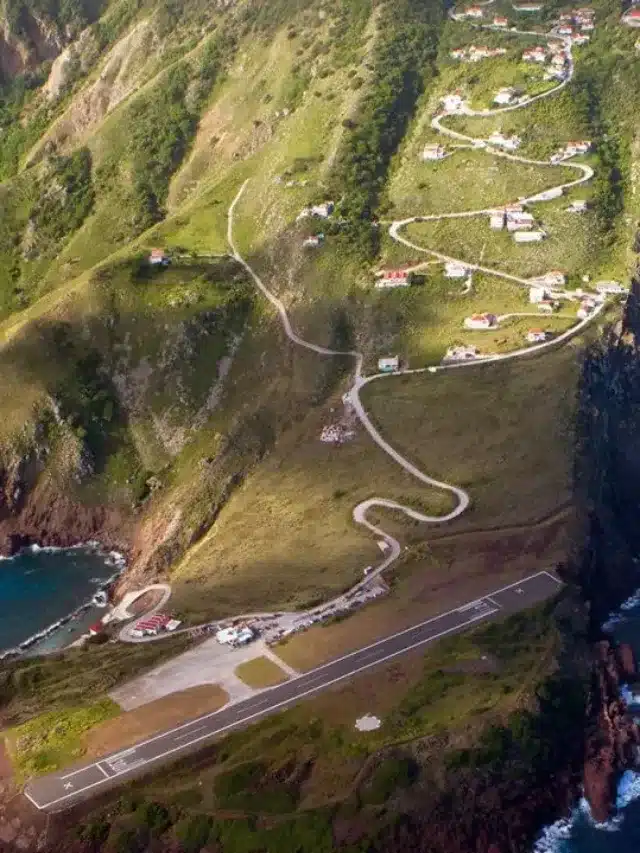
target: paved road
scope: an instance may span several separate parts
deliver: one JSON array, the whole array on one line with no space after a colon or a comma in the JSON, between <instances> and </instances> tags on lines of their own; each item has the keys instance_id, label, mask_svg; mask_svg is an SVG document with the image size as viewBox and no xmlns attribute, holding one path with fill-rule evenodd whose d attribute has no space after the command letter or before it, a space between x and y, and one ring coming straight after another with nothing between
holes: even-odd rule
<instances>
[{"instance_id":1,"label":"paved road","mask_svg":"<svg viewBox=\"0 0 640 853\"><path fill-rule=\"evenodd\" d=\"M146 772L158 763L183 756L223 734L293 705L303 699L366 670L449 634L453 634L499 613L504 614L529 607L556 594L562 583L548 572L542 571L454 610L450 611L342 657L289 681L220 711L208 714L139 743L134 747L106 755L97 761L32 780L26 787L24 793L37 808L44 811L59 811L123 781Z\"/></svg>"}]
</instances>

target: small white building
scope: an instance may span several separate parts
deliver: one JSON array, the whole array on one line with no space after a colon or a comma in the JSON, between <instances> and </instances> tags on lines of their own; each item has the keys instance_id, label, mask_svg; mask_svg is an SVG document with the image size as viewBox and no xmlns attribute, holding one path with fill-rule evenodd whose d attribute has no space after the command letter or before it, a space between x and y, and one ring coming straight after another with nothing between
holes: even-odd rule
<instances>
[{"instance_id":1,"label":"small white building","mask_svg":"<svg viewBox=\"0 0 640 853\"><path fill-rule=\"evenodd\" d=\"M495 231L503 230L506 220L504 211L499 211L491 214L489 218L490 228Z\"/></svg>"},{"instance_id":2,"label":"small white building","mask_svg":"<svg viewBox=\"0 0 640 853\"><path fill-rule=\"evenodd\" d=\"M521 144L521 139L516 134L509 137L506 136L499 131L494 131L487 140L488 143L495 146L500 147L506 150L516 150Z\"/></svg>"},{"instance_id":3,"label":"small white building","mask_svg":"<svg viewBox=\"0 0 640 853\"><path fill-rule=\"evenodd\" d=\"M446 278L455 279L466 278L468 271L467 267L463 264L453 261L447 261L445 264L445 269L444 274Z\"/></svg>"},{"instance_id":4,"label":"small white building","mask_svg":"<svg viewBox=\"0 0 640 853\"><path fill-rule=\"evenodd\" d=\"M588 318L592 312L595 307L595 303L591 300L583 300L580 304L580 306L577 311L576 315L579 320L584 320Z\"/></svg>"},{"instance_id":5,"label":"small white building","mask_svg":"<svg viewBox=\"0 0 640 853\"><path fill-rule=\"evenodd\" d=\"M585 200L573 200L570 204L565 210L570 213L581 214L587 212L588 208L588 202Z\"/></svg>"},{"instance_id":6,"label":"small white building","mask_svg":"<svg viewBox=\"0 0 640 853\"><path fill-rule=\"evenodd\" d=\"M619 282L611 280L613 281L601 281L596 284L595 287L598 293L608 295L628 294L628 289L626 288Z\"/></svg>"},{"instance_id":7,"label":"small white building","mask_svg":"<svg viewBox=\"0 0 640 853\"><path fill-rule=\"evenodd\" d=\"M592 143L588 140L575 140L568 143L565 148L564 153L566 157L570 157L588 153L591 149Z\"/></svg>"},{"instance_id":8,"label":"small white building","mask_svg":"<svg viewBox=\"0 0 640 853\"><path fill-rule=\"evenodd\" d=\"M526 231L532 229L535 223L533 215L527 212L516 214L507 214L507 230L510 232Z\"/></svg>"},{"instance_id":9,"label":"small white building","mask_svg":"<svg viewBox=\"0 0 640 853\"><path fill-rule=\"evenodd\" d=\"M333 212L335 208L334 202L328 201L321 204L311 206L311 215L317 217L325 219L329 218Z\"/></svg>"},{"instance_id":10,"label":"small white building","mask_svg":"<svg viewBox=\"0 0 640 853\"><path fill-rule=\"evenodd\" d=\"M536 304L540 305L549 299L547 290L542 286L535 285L537 286L532 286L529 290L529 300L530 304Z\"/></svg>"},{"instance_id":11,"label":"small white building","mask_svg":"<svg viewBox=\"0 0 640 853\"><path fill-rule=\"evenodd\" d=\"M441 100L442 105L445 112L453 114L464 111L465 107L465 102L460 93L452 93L444 96Z\"/></svg>"},{"instance_id":12,"label":"small white building","mask_svg":"<svg viewBox=\"0 0 640 853\"><path fill-rule=\"evenodd\" d=\"M442 360L444 364L469 361L477 359L480 353L477 347L473 346L468 346L456 345L448 348Z\"/></svg>"},{"instance_id":13,"label":"small white building","mask_svg":"<svg viewBox=\"0 0 640 853\"><path fill-rule=\"evenodd\" d=\"M395 372L399 370L400 362L399 356L395 356L391 357L386 357L378 359L378 370L383 373L390 373Z\"/></svg>"},{"instance_id":14,"label":"small white building","mask_svg":"<svg viewBox=\"0 0 640 853\"><path fill-rule=\"evenodd\" d=\"M510 105L515 102L516 92L512 87L504 87L497 92L493 99L493 103L500 105Z\"/></svg>"},{"instance_id":15,"label":"small white building","mask_svg":"<svg viewBox=\"0 0 640 853\"><path fill-rule=\"evenodd\" d=\"M466 59L466 51L463 47L450 51L450 57L455 60L462 61Z\"/></svg>"},{"instance_id":16,"label":"small white building","mask_svg":"<svg viewBox=\"0 0 640 853\"><path fill-rule=\"evenodd\" d=\"M495 16L493 20L493 26L495 27L504 28L508 27L509 22L507 17L501 16Z\"/></svg>"},{"instance_id":17,"label":"small white building","mask_svg":"<svg viewBox=\"0 0 640 853\"><path fill-rule=\"evenodd\" d=\"M464 320L464 328L468 330L490 330L496 328L498 325L498 321L496 315L491 313L482 313L480 314L474 314Z\"/></svg>"},{"instance_id":18,"label":"small white building","mask_svg":"<svg viewBox=\"0 0 640 853\"><path fill-rule=\"evenodd\" d=\"M555 306L552 300L546 300L542 301L538 306L538 312L545 314L551 314L555 311Z\"/></svg>"},{"instance_id":19,"label":"small white building","mask_svg":"<svg viewBox=\"0 0 640 853\"><path fill-rule=\"evenodd\" d=\"M544 239L546 235L544 231L537 230L535 231L517 231L513 234L513 238L516 243L529 243L540 242Z\"/></svg>"},{"instance_id":20,"label":"small white building","mask_svg":"<svg viewBox=\"0 0 640 853\"><path fill-rule=\"evenodd\" d=\"M324 241L324 235L322 234L307 237L303 242L303 247L308 248L316 248L320 246Z\"/></svg>"},{"instance_id":21,"label":"small white building","mask_svg":"<svg viewBox=\"0 0 640 853\"><path fill-rule=\"evenodd\" d=\"M425 145L422 154L422 161L435 161L444 159L447 153L445 147L436 143L429 143Z\"/></svg>"},{"instance_id":22,"label":"small white building","mask_svg":"<svg viewBox=\"0 0 640 853\"><path fill-rule=\"evenodd\" d=\"M483 18L484 14L482 7L476 5L465 7L463 13L464 17L475 19L479 19Z\"/></svg>"},{"instance_id":23,"label":"small white building","mask_svg":"<svg viewBox=\"0 0 640 853\"><path fill-rule=\"evenodd\" d=\"M405 287L409 285L409 272L406 270L388 270L383 272L381 277L378 278L375 284L376 288L381 289L401 287Z\"/></svg>"},{"instance_id":24,"label":"small white building","mask_svg":"<svg viewBox=\"0 0 640 853\"><path fill-rule=\"evenodd\" d=\"M528 343L532 343L532 344L545 342L547 338L547 335L545 331L537 329L533 329L528 331L526 338Z\"/></svg>"}]
</instances>

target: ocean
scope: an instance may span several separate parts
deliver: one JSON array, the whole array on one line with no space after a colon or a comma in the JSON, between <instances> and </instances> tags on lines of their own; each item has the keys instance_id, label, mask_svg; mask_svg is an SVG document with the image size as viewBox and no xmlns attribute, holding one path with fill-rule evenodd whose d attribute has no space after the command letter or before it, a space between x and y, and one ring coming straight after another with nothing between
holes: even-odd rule
<instances>
[{"instance_id":1,"label":"ocean","mask_svg":"<svg viewBox=\"0 0 640 853\"><path fill-rule=\"evenodd\" d=\"M582 800L570 816L544 829L533 847L533 853L640 853L640 772L626 771L618 786L615 816L605 824L597 824L593 821L587 801ZM640 592L623 604L618 612L612 616L606 626L619 641L628 643L633 647L636 657L640 661ZM626 688L625 695L631 711L635 711L640 721L640 687L636 687L636 694Z\"/></svg>"},{"instance_id":2,"label":"ocean","mask_svg":"<svg viewBox=\"0 0 640 853\"><path fill-rule=\"evenodd\" d=\"M76 639L103 614L104 610L89 605L93 596L119 574L125 564L122 556L114 552L108 554L100 550L96 542L67 549L31 547L10 558L0 558L0 654L16 648L37 635L44 635L28 647L27 654L42 653L60 648ZM62 620L64 624L53 627Z\"/></svg>"}]
</instances>

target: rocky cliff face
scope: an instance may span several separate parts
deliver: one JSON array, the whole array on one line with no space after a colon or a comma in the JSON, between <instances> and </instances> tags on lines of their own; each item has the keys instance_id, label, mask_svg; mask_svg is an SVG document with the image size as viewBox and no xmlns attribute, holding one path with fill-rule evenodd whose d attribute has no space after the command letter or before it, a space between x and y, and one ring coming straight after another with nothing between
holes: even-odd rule
<instances>
[{"instance_id":1,"label":"rocky cliff face","mask_svg":"<svg viewBox=\"0 0 640 853\"><path fill-rule=\"evenodd\" d=\"M42 62L56 58L63 48L67 40L55 24L38 17L34 14L25 10L20 21L21 27L20 34L13 32L7 20L0 18L0 78L12 77L33 69Z\"/></svg>"},{"instance_id":2,"label":"rocky cliff face","mask_svg":"<svg viewBox=\"0 0 640 853\"><path fill-rule=\"evenodd\" d=\"M638 679L637 671L632 649L626 645L615 648L606 640L595 645L591 717L594 725L587 736L584 775L584 793L590 804L593 817L598 822L606 821L614 810L617 782L624 769L639 767L640 728L633 720L621 695L620 687L623 682L632 682Z\"/></svg>"}]
</instances>

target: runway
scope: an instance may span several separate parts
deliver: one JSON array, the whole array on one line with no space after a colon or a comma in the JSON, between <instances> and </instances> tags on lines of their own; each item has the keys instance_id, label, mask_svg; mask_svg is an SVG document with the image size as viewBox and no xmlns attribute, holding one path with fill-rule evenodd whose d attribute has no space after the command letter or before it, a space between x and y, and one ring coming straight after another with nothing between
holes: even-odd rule
<instances>
[{"instance_id":1,"label":"runway","mask_svg":"<svg viewBox=\"0 0 640 853\"><path fill-rule=\"evenodd\" d=\"M62 810L101 791L149 771L155 765L182 757L222 735L289 707L307 697L407 652L425 645L441 637L455 633L498 614L506 614L530 607L557 593L562 584L552 573L542 571L501 589L346 655L225 709L210 713L145 740L127 749L105 755L100 759L31 780L25 787L24 794L39 810L52 812Z\"/></svg>"}]
</instances>

